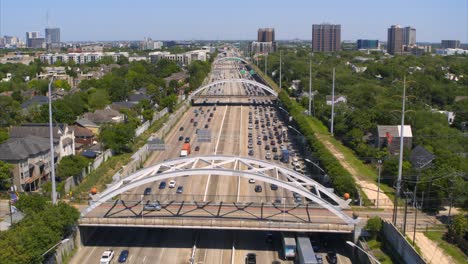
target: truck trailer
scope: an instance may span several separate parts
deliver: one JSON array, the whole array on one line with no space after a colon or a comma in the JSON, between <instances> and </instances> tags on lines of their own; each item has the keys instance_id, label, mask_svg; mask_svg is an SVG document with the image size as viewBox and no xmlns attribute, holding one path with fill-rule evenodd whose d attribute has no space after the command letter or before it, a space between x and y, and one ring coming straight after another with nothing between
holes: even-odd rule
<instances>
[{"instance_id":1,"label":"truck trailer","mask_svg":"<svg viewBox=\"0 0 468 264\"><path fill-rule=\"evenodd\" d=\"M189 155L191 151L190 143L184 143L181 150L180 155L180 157L185 157Z\"/></svg>"}]
</instances>

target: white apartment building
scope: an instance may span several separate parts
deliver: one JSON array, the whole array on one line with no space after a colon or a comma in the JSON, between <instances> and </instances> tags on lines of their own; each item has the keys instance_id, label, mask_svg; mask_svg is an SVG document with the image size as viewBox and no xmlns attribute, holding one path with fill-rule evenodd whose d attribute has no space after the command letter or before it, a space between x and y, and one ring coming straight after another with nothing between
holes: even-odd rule
<instances>
[{"instance_id":1,"label":"white apartment building","mask_svg":"<svg viewBox=\"0 0 468 264\"><path fill-rule=\"evenodd\" d=\"M150 58L152 63L155 63L161 59L167 59L175 62L180 65L187 65L191 64L192 61L198 60L202 61L206 61L207 57L208 50L193 50L195 51L191 51L179 54L170 54L169 52L165 51L158 51L149 53Z\"/></svg>"},{"instance_id":2,"label":"white apartment building","mask_svg":"<svg viewBox=\"0 0 468 264\"><path fill-rule=\"evenodd\" d=\"M95 62L100 60L105 57L112 57L113 60L117 62L121 56L129 57L128 52L94 52L90 53L67 53L43 54L40 56L40 60L45 63L53 64L58 61L66 62L73 61L77 64L84 64L90 62Z\"/></svg>"}]
</instances>

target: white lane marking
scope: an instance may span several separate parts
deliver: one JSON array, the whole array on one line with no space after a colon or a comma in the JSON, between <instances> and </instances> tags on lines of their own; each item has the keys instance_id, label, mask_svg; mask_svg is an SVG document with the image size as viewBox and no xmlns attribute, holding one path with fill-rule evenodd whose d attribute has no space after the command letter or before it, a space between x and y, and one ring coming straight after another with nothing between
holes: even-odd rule
<instances>
[{"instance_id":1,"label":"white lane marking","mask_svg":"<svg viewBox=\"0 0 468 264\"><path fill-rule=\"evenodd\" d=\"M232 249L231 264L233 264L235 260L235 240L233 240Z\"/></svg>"},{"instance_id":2,"label":"white lane marking","mask_svg":"<svg viewBox=\"0 0 468 264\"><path fill-rule=\"evenodd\" d=\"M144 256L142 263L143 262L144 264L147 256Z\"/></svg>"},{"instance_id":3,"label":"white lane marking","mask_svg":"<svg viewBox=\"0 0 468 264\"><path fill-rule=\"evenodd\" d=\"M214 154L216 155L219 143L220 138L224 123L228 107L227 105L223 116L223 117L220 129L218 135L217 142L215 148ZM206 201L206 198L208 190L210 180L211 176L211 174L209 174L208 177L205 190L204 197L203 201Z\"/></svg>"},{"instance_id":4,"label":"white lane marking","mask_svg":"<svg viewBox=\"0 0 468 264\"><path fill-rule=\"evenodd\" d=\"M240 130L239 145L240 143L239 150L239 156L241 156L242 138L242 106L241 104L240 109ZM238 186L236 202L240 201L239 200L240 190L240 179L241 177L239 175L238 180ZM237 165L240 166L240 164ZM235 167L234 169L236 169Z\"/></svg>"}]
</instances>

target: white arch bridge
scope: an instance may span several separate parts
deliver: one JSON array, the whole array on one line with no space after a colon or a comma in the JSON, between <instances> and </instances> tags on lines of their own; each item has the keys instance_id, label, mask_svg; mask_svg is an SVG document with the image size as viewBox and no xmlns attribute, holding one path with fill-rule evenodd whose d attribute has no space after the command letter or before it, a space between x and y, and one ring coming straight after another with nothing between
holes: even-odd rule
<instances>
[{"instance_id":1,"label":"white arch bridge","mask_svg":"<svg viewBox=\"0 0 468 264\"><path fill-rule=\"evenodd\" d=\"M201 87L194 91L191 95L192 97L196 96L203 91L211 87L214 87L221 84L228 83L238 83L249 84L259 88L267 92L277 98L278 94L278 93L270 87L258 82L251 80L246 79L242 79L238 78L240 79L224 79L215 81Z\"/></svg>"},{"instance_id":2,"label":"white arch bridge","mask_svg":"<svg viewBox=\"0 0 468 264\"><path fill-rule=\"evenodd\" d=\"M170 227L175 225L179 228L199 228L208 223L209 228L246 229L250 225L254 225L253 229L260 230L285 230L298 231L325 230L329 232L353 232L357 220L350 216L349 203L315 181L290 169L271 162L251 158L221 155L208 155L169 160L141 170L115 183L101 193L94 196L90 206L81 213L80 226L120 226L124 225L137 226ZM285 202L263 202L255 204L254 202L232 203L205 200L177 201L154 195L154 199L159 201L162 207L162 211L152 212L143 211L143 196L135 200L115 199L117 197L123 197L127 191L157 181L186 176L196 177L204 175L216 175L232 177L242 177L276 185L280 188L295 192L311 202L289 204L287 209Z\"/></svg>"}]
</instances>

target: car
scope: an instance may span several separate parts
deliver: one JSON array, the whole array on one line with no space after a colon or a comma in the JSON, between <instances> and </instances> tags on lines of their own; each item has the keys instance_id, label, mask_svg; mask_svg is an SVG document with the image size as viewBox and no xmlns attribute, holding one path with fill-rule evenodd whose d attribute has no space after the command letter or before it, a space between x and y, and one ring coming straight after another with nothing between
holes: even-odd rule
<instances>
[{"instance_id":1,"label":"car","mask_svg":"<svg viewBox=\"0 0 468 264\"><path fill-rule=\"evenodd\" d=\"M251 179L253 178L249 179L249 181L247 182L251 183L255 183L256 182L255 179Z\"/></svg>"},{"instance_id":2,"label":"car","mask_svg":"<svg viewBox=\"0 0 468 264\"><path fill-rule=\"evenodd\" d=\"M110 249L109 249L105 251L104 251L102 255L100 260L100 264L109 264L113 258L114 256L114 251Z\"/></svg>"},{"instance_id":3,"label":"car","mask_svg":"<svg viewBox=\"0 0 468 264\"><path fill-rule=\"evenodd\" d=\"M195 151L199 151L200 149L199 145L198 147L197 145L195 148Z\"/></svg>"},{"instance_id":4,"label":"car","mask_svg":"<svg viewBox=\"0 0 468 264\"><path fill-rule=\"evenodd\" d=\"M323 264L323 259L321 255L317 254L315 254L316 259L318 264Z\"/></svg>"},{"instance_id":5,"label":"car","mask_svg":"<svg viewBox=\"0 0 468 264\"><path fill-rule=\"evenodd\" d=\"M145 188L144 193L144 195L148 195L151 194L152 189L150 187L146 187L148 188Z\"/></svg>"},{"instance_id":6,"label":"car","mask_svg":"<svg viewBox=\"0 0 468 264\"><path fill-rule=\"evenodd\" d=\"M274 152L277 152L278 150L276 146L272 148L273 153Z\"/></svg>"},{"instance_id":7,"label":"car","mask_svg":"<svg viewBox=\"0 0 468 264\"><path fill-rule=\"evenodd\" d=\"M252 149L250 149L248 153L248 155L253 156L254 154L254 150Z\"/></svg>"},{"instance_id":8,"label":"car","mask_svg":"<svg viewBox=\"0 0 468 264\"><path fill-rule=\"evenodd\" d=\"M166 185L166 183L167 182L164 181L160 182L159 187L159 189L165 189Z\"/></svg>"},{"instance_id":9,"label":"car","mask_svg":"<svg viewBox=\"0 0 468 264\"><path fill-rule=\"evenodd\" d=\"M275 144L276 146L276 142L273 140L271 140L270 144L274 146Z\"/></svg>"},{"instance_id":10,"label":"car","mask_svg":"<svg viewBox=\"0 0 468 264\"><path fill-rule=\"evenodd\" d=\"M124 263L126 262L128 258L129 252L128 250L122 250L118 258L118 263Z\"/></svg>"},{"instance_id":11,"label":"car","mask_svg":"<svg viewBox=\"0 0 468 264\"><path fill-rule=\"evenodd\" d=\"M198 124L199 123L195 121L193 124L195 125L193 126L197 126Z\"/></svg>"},{"instance_id":12,"label":"car","mask_svg":"<svg viewBox=\"0 0 468 264\"><path fill-rule=\"evenodd\" d=\"M190 143L190 137L185 137L185 141L183 142L187 143Z\"/></svg>"},{"instance_id":13,"label":"car","mask_svg":"<svg viewBox=\"0 0 468 264\"><path fill-rule=\"evenodd\" d=\"M207 123L204 127L207 129L209 127Z\"/></svg>"},{"instance_id":14,"label":"car","mask_svg":"<svg viewBox=\"0 0 468 264\"><path fill-rule=\"evenodd\" d=\"M261 185L256 185L255 188L255 192L262 192L262 188Z\"/></svg>"},{"instance_id":15,"label":"car","mask_svg":"<svg viewBox=\"0 0 468 264\"><path fill-rule=\"evenodd\" d=\"M206 121L210 122L211 120L211 118L207 118L209 119Z\"/></svg>"},{"instance_id":16,"label":"car","mask_svg":"<svg viewBox=\"0 0 468 264\"><path fill-rule=\"evenodd\" d=\"M257 143L257 145L262 145L262 141L258 140Z\"/></svg>"},{"instance_id":17,"label":"car","mask_svg":"<svg viewBox=\"0 0 468 264\"><path fill-rule=\"evenodd\" d=\"M328 263L332 264L336 264L337 262L337 256L335 252L333 251L329 251L327 254L326 258L328 262Z\"/></svg>"},{"instance_id":18,"label":"car","mask_svg":"<svg viewBox=\"0 0 468 264\"><path fill-rule=\"evenodd\" d=\"M184 129L184 127L180 127L179 131L183 131Z\"/></svg>"},{"instance_id":19,"label":"car","mask_svg":"<svg viewBox=\"0 0 468 264\"><path fill-rule=\"evenodd\" d=\"M144 206L143 210L148 211L159 211L161 210L161 206L159 202L157 201L150 203L152 202L148 201L147 202Z\"/></svg>"},{"instance_id":20,"label":"car","mask_svg":"<svg viewBox=\"0 0 468 264\"><path fill-rule=\"evenodd\" d=\"M269 160L269 159L273 158L272 157L270 152L267 152L265 156L265 159Z\"/></svg>"},{"instance_id":21,"label":"car","mask_svg":"<svg viewBox=\"0 0 468 264\"><path fill-rule=\"evenodd\" d=\"M192 124L194 121L193 117L190 121Z\"/></svg>"},{"instance_id":22,"label":"car","mask_svg":"<svg viewBox=\"0 0 468 264\"><path fill-rule=\"evenodd\" d=\"M174 188L176 185L176 181L175 180L171 180L169 183L169 188Z\"/></svg>"},{"instance_id":23,"label":"car","mask_svg":"<svg viewBox=\"0 0 468 264\"><path fill-rule=\"evenodd\" d=\"M179 186L177 189L176 193L180 194L183 193L183 186Z\"/></svg>"},{"instance_id":24,"label":"car","mask_svg":"<svg viewBox=\"0 0 468 264\"><path fill-rule=\"evenodd\" d=\"M252 143L249 143L248 146L249 149L252 149L253 147Z\"/></svg>"},{"instance_id":25,"label":"car","mask_svg":"<svg viewBox=\"0 0 468 264\"><path fill-rule=\"evenodd\" d=\"M178 140L181 141L184 139L183 136L179 136Z\"/></svg>"},{"instance_id":26,"label":"car","mask_svg":"<svg viewBox=\"0 0 468 264\"><path fill-rule=\"evenodd\" d=\"M248 253L245 258L245 263L248 264L256 264L256 254L254 253Z\"/></svg>"},{"instance_id":27,"label":"car","mask_svg":"<svg viewBox=\"0 0 468 264\"><path fill-rule=\"evenodd\" d=\"M282 155L275 154L273 157L274 160L279 160L281 156Z\"/></svg>"},{"instance_id":28,"label":"car","mask_svg":"<svg viewBox=\"0 0 468 264\"><path fill-rule=\"evenodd\" d=\"M270 150L270 146L269 145L265 145L265 150Z\"/></svg>"},{"instance_id":29,"label":"car","mask_svg":"<svg viewBox=\"0 0 468 264\"><path fill-rule=\"evenodd\" d=\"M277 190L278 188L279 187L275 184L270 184L270 185L271 190Z\"/></svg>"}]
</instances>

